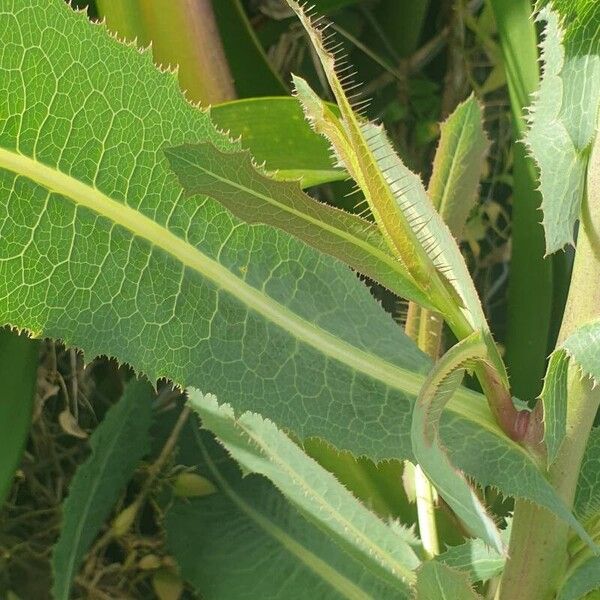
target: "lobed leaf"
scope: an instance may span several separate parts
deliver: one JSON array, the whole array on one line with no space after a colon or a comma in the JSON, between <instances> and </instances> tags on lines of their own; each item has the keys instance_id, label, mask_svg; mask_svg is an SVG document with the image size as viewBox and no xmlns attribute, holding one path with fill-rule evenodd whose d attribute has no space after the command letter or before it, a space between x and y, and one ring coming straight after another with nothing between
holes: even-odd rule
<instances>
[{"instance_id":1,"label":"lobed leaf","mask_svg":"<svg viewBox=\"0 0 600 600\"><path fill-rule=\"evenodd\" d=\"M157 72L149 55L123 45L60 0L12 0L0 12L0 85L6 92L0 96L0 321L82 348L88 359L101 354L113 356L154 380L165 376L181 386L193 386L216 392L239 413L256 410L302 440L320 436L338 448L379 461L389 458L414 459L410 438L411 408L431 364L373 299L364 285L344 265L269 227L243 225L215 202L203 197L184 198L162 148L210 142L227 151L240 148L215 131L207 115L186 103L172 74ZM501 433L481 395L461 388L447 405L440 434L454 464L485 485L495 484L504 494L527 498L548 508L576 527L572 517L525 449Z\"/></svg>"},{"instance_id":2,"label":"lobed leaf","mask_svg":"<svg viewBox=\"0 0 600 600\"><path fill-rule=\"evenodd\" d=\"M566 434L567 408L567 390L569 365L573 363L583 376L592 377L596 383L600 383L600 363L598 359L600 352L600 322L593 322L579 328L558 346L551 356L541 396L544 407L544 421L545 427L544 440L548 454L548 465L552 464L555 459Z\"/></svg>"},{"instance_id":3,"label":"lobed leaf","mask_svg":"<svg viewBox=\"0 0 600 600\"><path fill-rule=\"evenodd\" d=\"M220 406L214 396L203 394L195 390L189 390L189 404L201 417L203 426L211 430L246 473L257 473L268 478L306 518L325 531L349 554L362 562L364 566L390 583L396 581L398 593L409 593L408 585L414 582L414 570L420 562L410 545L358 501L333 476L307 455L271 422L256 414L245 413L236 418L231 407L225 404Z\"/></svg>"},{"instance_id":4,"label":"lobed leaf","mask_svg":"<svg viewBox=\"0 0 600 600\"><path fill-rule=\"evenodd\" d=\"M587 23L587 18L598 15L597 3L587 2L572 3L571 18L561 25L559 13L545 6L540 12L537 20L546 21L545 36L541 45L544 71L537 96L531 109L530 124L525 140L539 168L542 197L543 222L546 238L546 252L552 253L573 241L575 222L579 217L585 186L585 180L590 148L596 132L598 111L600 104L600 56L596 37ZM563 2L558 5L563 8L568 5Z\"/></svg>"},{"instance_id":5,"label":"lobed leaf","mask_svg":"<svg viewBox=\"0 0 600 600\"><path fill-rule=\"evenodd\" d=\"M481 600L481 597L472 588L466 575L442 563L433 560L426 562L419 568L416 589L416 600L446 600L450 598L465 600Z\"/></svg>"},{"instance_id":6,"label":"lobed leaf","mask_svg":"<svg viewBox=\"0 0 600 600\"><path fill-rule=\"evenodd\" d=\"M193 146L189 145L167 150L166 154L184 189L189 195L200 194L214 198L239 218L250 224L261 223L270 225L293 235L311 246L344 262L361 273L368 276L401 297L412 299L426 306L431 306L427 297L416 284L401 262L391 254L375 225L356 216L316 201L303 193L297 183L277 182L269 178L253 165L251 156L246 152L224 153L210 143Z\"/></svg>"},{"instance_id":7,"label":"lobed leaf","mask_svg":"<svg viewBox=\"0 0 600 600\"><path fill-rule=\"evenodd\" d=\"M183 576L207 600L229 598L253 600L257 598L268 598L284 600L305 600L308 589L317 598L326 600L375 598L385 600L407 597L394 586L375 576L359 562L346 553L321 530L301 515L265 478L254 475L243 477L234 461L228 460L208 435L197 432L197 444L201 454L201 467L219 489L215 494L188 502L177 501L167 509L165 520L168 547L176 559Z\"/></svg>"},{"instance_id":8,"label":"lobed leaf","mask_svg":"<svg viewBox=\"0 0 600 600\"><path fill-rule=\"evenodd\" d=\"M140 380L131 382L126 387L123 397L107 413L104 419L90 437L91 455L77 470L70 484L69 494L63 504L63 523L60 536L53 549L52 558L52 569L54 581L52 591L54 600L69 600L71 586L86 553L141 459L150 449L150 429L152 418L152 387L146 382Z\"/></svg>"}]
</instances>

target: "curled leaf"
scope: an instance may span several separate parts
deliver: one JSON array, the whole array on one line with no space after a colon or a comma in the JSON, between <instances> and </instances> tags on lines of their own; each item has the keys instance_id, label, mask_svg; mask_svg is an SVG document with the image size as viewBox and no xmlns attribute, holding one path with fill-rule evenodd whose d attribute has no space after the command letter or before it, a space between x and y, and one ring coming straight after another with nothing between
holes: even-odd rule
<instances>
[{"instance_id":1,"label":"curled leaf","mask_svg":"<svg viewBox=\"0 0 600 600\"><path fill-rule=\"evenodd\" d=\"M486 359L487 347L482 335L477 332L460 342L446 353L435 366L422 388L414 408L412 426L412 438L413 450L418 463L434 485L440 494L470 531L500 553L504 553L505 549L496 525L463 475L452 465L441 444L439 436L440 420L443 408L461 382L465 366L474 361Z\"/></svg>"}]
</instances>

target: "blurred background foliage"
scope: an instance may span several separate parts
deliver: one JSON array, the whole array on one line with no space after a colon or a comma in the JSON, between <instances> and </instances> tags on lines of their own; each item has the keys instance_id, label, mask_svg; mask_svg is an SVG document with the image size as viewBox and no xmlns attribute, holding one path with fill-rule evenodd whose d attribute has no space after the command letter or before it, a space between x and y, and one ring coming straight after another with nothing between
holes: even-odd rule
<instances>
[{"instance_id":1,"label":"blurred background foliage","mask_svg":"<svg viewBox=\"0 0 600 600\"><path fill-rule=\"evenodd\" d=\"M485 108L485 126L492 145L476 208L469 217L462 245L495 335L505 348L515 395L530 403L538 394L546 357L555 334L550 325L561 312L570 255L544 261L535 174L518 142L523 130L523 109L538 80L536 37L529 0L312 0L318 12L328 15L363 86L356 92L372 100L365 114L384 123L404 161L427 182L441 122L473 91ZM152 42L155 61L164 66L180 65L179 78L189 100L211 106L216 124L236 136L269 168L310 173L315 185L309 191L318 199L352 211L360 201L346 181L335 181L326 143L311 133L290 93L290 73L300 74L326 99L332 99L323 75L300 26L281 0L98 0L94 3L78 0L93 21L103 18L117 35L145 46ZM7 331L0 340L0 350L12 357L0 417L0 500L4 481L7 497L0 515L0 597L45 599L51 587L51 555L61 527L62 507L74 474L90 453L89 438L111 406L115 404L133 373L105 358L86 365L82 356L53 342L32 342ZM165 382L158 382L151 450L120 494L109 521L87 554L75 585L75 598L191 598L192 590L182 581L166 543L163 514L173 495L200 496L211 493L210 482L186 476L197 474L191 420L180 430L174 428L181 410L181 396ZM404 486L401 463L374 464L335 452L316 440L306 445L308 451L381 516L415 522L410 485ZM437 514L443 544L460 543L457 523L441 503ZM372 285L373 292L402 325L406 315L406 304ZM126 528L116 533L110 524L129 506L137 506ZM499 516L505 515L510 505L490 491L487 498ZM530 321L528 329L516 317L518 312ZM511 256L519 256L518 266L511 266Z\"/></svg>"}]
</instances>

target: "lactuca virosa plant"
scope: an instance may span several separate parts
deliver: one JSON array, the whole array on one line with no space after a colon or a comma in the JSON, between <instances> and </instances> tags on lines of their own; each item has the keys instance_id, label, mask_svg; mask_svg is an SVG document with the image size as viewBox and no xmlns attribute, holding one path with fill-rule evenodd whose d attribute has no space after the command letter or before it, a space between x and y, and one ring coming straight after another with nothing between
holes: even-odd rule
<instances>
[{"instance_id":1,"label":"lactuca virosa plant","mask_svg":"<svg viewBox=\"0 0 600 600\"><path fill-rule=\"evenodd\" d=\"M294 80L297 98L316 133L326 137L338 164L365 196L365 213L360 217L326 207L306 196L297 182L276 181L254 164L247 152L212 125L210 113L187 103L172 74L155 69L148 54L121 43L58 0L18 0L0 11L0 98L1 320L36 337L52 337L82 350L86 356L111 355L152 381L163 377L189 390L189 405L243 472L262 475L245 480L208 433L196 431L200 463L222 494L193 505L177 504L165 514L169 540L185 578L208 597L278 597L409 598L478 597L472 586L500 598L577 598L598 587L598 433L591 429L600 398L596 383L600 378L599 153L596 135L600 94L599 9L595 2L558 2L538 12L545 25L543 83L531 111L526 143L539 168L548 252L574 241L575 222L579 221L573 279L558 345L550 360L541 401L531 412L511 396L509 378L456 241L474 196L486 143L477 102L469 98L447 122L429 189L401 162L384 131L347 97L351 83L321 24L289 0L312 42L337 103L336 112L299 77ZM340 449L377 462L397 458L417 465L431 498L438 492L470 538L463 547L438 554L429 534L422 541L399 523L384 523L301 448L315 436ZM102 480L107 452L129 453L127 473L139 459L149 426L150 387L134 382L94 440L87 468ZM232 559L231 577L210 577L211 548L202 556L186 554L185 536L218 531L236 518L259 527L265 548L284 548L280 557L259 574L255 555L235 556L236 539L217 534L218 555L232 553L241 563L239 579ZM66 598L91 538L79 523L113 501L91 491L85 505L65 512L65 526L53 555L55 598ZM384 312L354 270L413 303L409 336ZM509 535L484 503L487 485L517 500ZM438 338L443 319L458 341L442 357L431 340ZM465 370L476 375L484 394L460 386ZM127 528L127 512L115 528Z\"/></svg>"}]
</instances>

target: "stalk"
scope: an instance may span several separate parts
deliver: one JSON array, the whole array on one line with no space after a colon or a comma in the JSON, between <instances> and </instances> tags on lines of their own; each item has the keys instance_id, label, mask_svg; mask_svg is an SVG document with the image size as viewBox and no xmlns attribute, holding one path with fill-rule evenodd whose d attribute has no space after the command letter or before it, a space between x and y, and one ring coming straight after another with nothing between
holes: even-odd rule
<instances>
[{"instance_id":1,"label":"stalk","mask_svg":"<svg viewBox=\"0 0 600 600\"><path fill-rule=\"evenodd\" d=\"M165 67L177 67L180 84L190 100L206 105L219 103L235 98L235 89L215 20L211 0L180 0L168 4L161 0L131 0L125 4L111 0L96 0L99 14L106 18L108 27L130 40L136 38L142 46L151 42L155 62Z\"/></svg>"},{"instance_id":2,"label":"stalk","mask_svg":"<svg viewBox=\"0 0 600 600\"><path fill-rule=\"evenodd\" d=\"M414 470L415 488L415 493L420 537L423 547L429 558L433 558L440 553L437 526L435 515L435 491L433 486L424 473L419 465L416 465Z\"/></svg>"},{"instance_id":3,"label":"stalk","mask_svg":"<svg viewBox=\"0 0 600 600\"><path fill-rule=\"evenodd\" d=\"M435 490L419 465L415 465L414 472L415 495L417 508L417 516L420 537L425 551L431 559L439 553L439 539L435 514ZM432 336L441 333L441 318L436 314L434 319L428 318L430 312L420 308L417 304L410 302L405 331L417 344L421 350L429 354L433 360L437 360L439 356L439 343L436 347L428 343Z\"/></svg>"},{"instance_id":4,"label":"stalk","mask_svg":"<svg viewBox=\"0 0 600 600\"><path fill-rule=\"evenodd\" d=\"M517 501L509 549L509 557L497 596L497 600L546 600L554 597L567 565L568 525L546 510L523 501ZM582 325L598 318L600 303L600 136L597 136L589 165L586 197L584 201L571 284L559 338L559 343ZM582 376L577 366L572 364L569 368L567 434L555 463L550 467L548 477L557 493L568 506L572 507L582 459L595 416L600 405L600 388L588 377Z\"/></svg>"}]
</instances>

